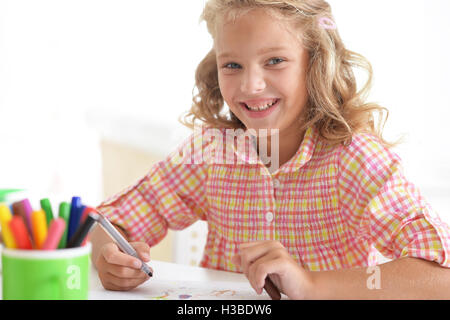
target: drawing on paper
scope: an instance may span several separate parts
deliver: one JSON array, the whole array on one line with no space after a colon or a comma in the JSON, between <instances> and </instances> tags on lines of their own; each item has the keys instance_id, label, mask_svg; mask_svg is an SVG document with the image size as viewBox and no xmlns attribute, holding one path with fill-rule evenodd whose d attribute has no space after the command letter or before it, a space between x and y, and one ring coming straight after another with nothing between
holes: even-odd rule
<instances>
[{"instance_id":1,"label":"drawing on paper","mask_svg":"<svg viewBox=\"0 0 450 320\"><path fill-rule=\"evenodd\" d=\"M203 300L208 299L233 300L246 299L244 300L268 299L268 295L257 295L252 289L249 284L244 284L236 283L232 284L228 283L214 283L214 286L197 282L173 283L164 282L164 287L160 287L156 280L147 288L155 293L146 296L147 299L156 300Z\"/></svg>"}]
</instances>

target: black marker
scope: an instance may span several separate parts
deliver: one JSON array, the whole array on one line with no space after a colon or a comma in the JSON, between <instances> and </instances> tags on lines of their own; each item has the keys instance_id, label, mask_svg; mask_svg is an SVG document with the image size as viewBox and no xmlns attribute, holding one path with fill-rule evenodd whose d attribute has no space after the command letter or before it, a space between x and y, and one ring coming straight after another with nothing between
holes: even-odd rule
<instances>
[{"instance_id":1,"label":"black marker","mask_svg":"<svg viewBox=\"0 0 450 320\"><path fill-rule=\"evenodd\" d=\"M84 221L82 225L80 225L76 231L72 236L69 241L66 247L67 248L72 248L81 246L81 245L88 234L92 227L98 219L98 214L93 213L89 213Z\"/></svg>"}]
</instances>

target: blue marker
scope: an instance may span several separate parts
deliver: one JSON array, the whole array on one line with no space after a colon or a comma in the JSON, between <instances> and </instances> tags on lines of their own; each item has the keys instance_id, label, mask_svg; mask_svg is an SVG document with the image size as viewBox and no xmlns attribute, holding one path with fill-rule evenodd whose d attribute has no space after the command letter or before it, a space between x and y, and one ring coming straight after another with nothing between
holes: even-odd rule
<instances>
[{"instance_id":1,"label":"blue marker","mask_svg":"<svg viewBox=\"0 0 450 320\"><path fill-rule=\"evenodd\" d=\"M72 197L71 207L69 220L69 224L67 234L67 241L69 241L74 233L75 233L77 229L80 222L82 213L85 207L82 204L81 198L79 197Z\"/></svg>"}]
</instances>

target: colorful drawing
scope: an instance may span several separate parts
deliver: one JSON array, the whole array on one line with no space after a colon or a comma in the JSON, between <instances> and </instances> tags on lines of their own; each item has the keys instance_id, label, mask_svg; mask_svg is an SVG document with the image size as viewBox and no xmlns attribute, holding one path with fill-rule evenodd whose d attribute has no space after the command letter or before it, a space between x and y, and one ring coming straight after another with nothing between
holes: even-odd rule
<instances>
[{"instance_id":1,"label":"colorful drawing","mask_svg":"<svg viewBox=\"0 0 450 320\"><path fill-rule=\"evenodd\" d=\"M211 295L218 297L225 296L234 296L236 295L236 291L234 290L215 290L211 292Z\"/></svg>"},{"instance_id":2,"label":"colorful drawing","mask_svg":"<svg viewBox=\"0 0 450 320\"><path fill-rule=\"evenodd\" d=\"M94 290L91 295L91 299L96 299L97 295L101 295L102 299L106 298L111 300L118 299L134 299L139 300L143 299L152 300L271 300L267 294L258 295L251 287L249 283L245 282L222 282L214 281L210 282L188 281L166 281L157 279L153 279L142 286L133 290L125 292L110 291L104 290L102 286L97 294Z\"/></svg>"},{"instance_id":3,"label":"colorful drawing","mask_svg":"<svg viewBox=\"0 0 450 320\"><path fill-rule=\"evenodd\" d=\"M154 297L150 297L150 299L157 300L169 300L168 297L169 297L169 293L167 292L163 295Z\"/></svg>"}]
</instances>

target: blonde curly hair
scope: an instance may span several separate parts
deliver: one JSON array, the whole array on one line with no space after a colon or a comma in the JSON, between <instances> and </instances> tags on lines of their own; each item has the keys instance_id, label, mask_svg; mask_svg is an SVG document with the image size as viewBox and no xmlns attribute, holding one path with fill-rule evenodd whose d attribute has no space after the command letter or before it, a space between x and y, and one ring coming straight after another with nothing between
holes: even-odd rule
<instances>
[{"instance_id":1,"label":"blonde curly hair","mask_svg":"<svg viewBox=\"0 0 450 320\"><path fill-rule=\"evenodd\" d=\"M318 21L334 21L330 6L325 0L208 0L200 19L206 22L209 32L215 40L217 28L224 19L235 19L240 15L257 8L267 9L267 12L292 24L298 31L298 36L309 53L310 61L307 73L307 88L309 97L304 117L300 120L302 130L314 126L322 138L332 144L349 144L355 132L365 132L373 134L385 145L389 147L395 145L384 140L382 136L382 131L389 114L387 109L376 104L365 102L371 86L373 73L370 62L361 55L346 49L337 29L325 26ZM198 92L194 94L192 108L180 118L180 122L191 129L199 121L212 128L245 128L244 124L230 111L226 112L224 101L219 87L216 55L214 46L197 67L194 87ZM367 71L368 78L362 89L358 90L353 68L357 67ZM377 122L374 116L376 112L379 116Z\"/></svg>"}]
</instances>

